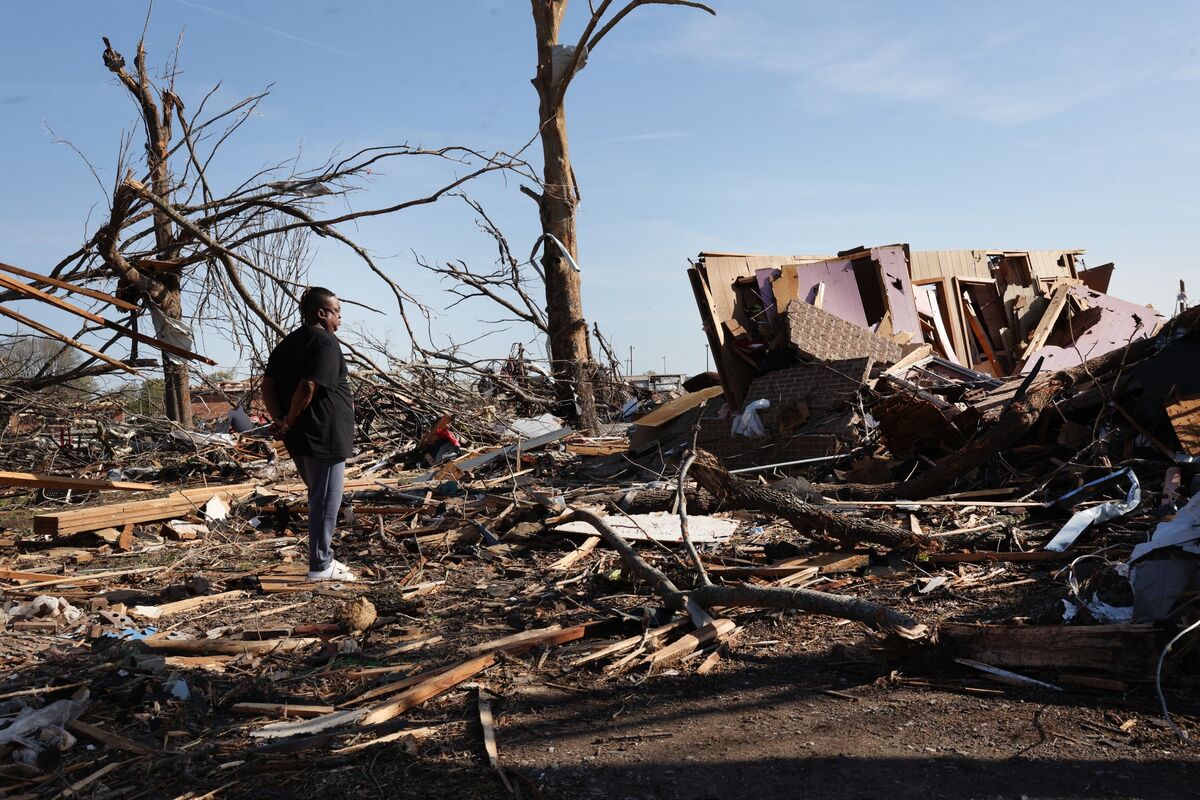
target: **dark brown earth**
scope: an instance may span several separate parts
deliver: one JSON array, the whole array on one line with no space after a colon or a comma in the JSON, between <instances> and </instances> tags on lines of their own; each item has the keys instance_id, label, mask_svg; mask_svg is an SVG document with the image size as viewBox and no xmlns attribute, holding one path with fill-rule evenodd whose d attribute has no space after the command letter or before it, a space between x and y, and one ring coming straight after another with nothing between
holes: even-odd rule
<instances>
[{"instance_id":1,"label":"dark brown earth","mask_svg":"<svg viewBox=\"0 0 1200 800\"><path fill-rule=\"evenodd\" d=\"M641 628L636 621L652 597L645 588L612 576L617 557L600 548L568 574L545 569L570 543L529 541L528 546L427 551L419 580L446 582L414 600L398 600L395 585L419 563L419 555L378 541L370 524L344 538L341 553L374 582L344 596L364 594L396 622L359 638L360 652L338 655L339 635L320 648L235 662L222 674L191 670L145 673L130 666L137 645L63 635L0 634L1 689L88 684L95 710L86 720L164 752L147 758L77 745L36 784L4 780L10 797L53 797L102 765L120 761L120 767L77 796L100 798L485 798L511 796L485 759L476 701L479 685L495 695L499 758L520 797L566 798L1013 798L1195 798L1200 749L1180 743L1163 722L1149 675L1124 676L1128 691L1040 691L995 684L953 662L950 653L929 644L897 649L859 625L795 612L732 612L743 629L709 674L696 674L704 655L649 674L645 664L614 674L606 661L573 670L576 658ZM504 658L470 682L403 715L403 722L435 729L415 747L397 741L345 755L334 750L372 737L343 735L297 752L264 752L248 733L274 720L234 715L229 709L236 701L338 704L385 680L348 678L361 666L412 664L423 669L459 661L470 644L553 623L568 625L617 613L633 615L622 632ZM98 555L88 570L167 565L167 572L123 579L146 602L158 602L165 586L202 574L216 590L247 587L246 605L204 611L178 624L193 637L225 626L224 637L251 626L249 615L297 603L296 609L269 617L271 627L327 622L344 598L309 594L261 595L252 575L294 556L302 545L270 544L279 533L241 528L194 544L136 556ZM834 591L883 602L925 620L1048 622L1057 618L1065 589L1050 567L1013 565L962 568L979 580L924 595L917 590L933 566L878 560L867 569L839 578ZM1195 654L1184 649L1173 661L1166 688L1177 722L1200 737L1200 696ZM403 628L443 635L441 643L387 658ZM183 703L167 696L162 684L172 676L186 679L193 696ZM661 558L681 583L689 580L682 569ZM37 559L23 558L23 568L45 568ZM787 538L786 528L754 536ZM47 701L75 690L47 692Z\"/></svg>"}]
</instances>

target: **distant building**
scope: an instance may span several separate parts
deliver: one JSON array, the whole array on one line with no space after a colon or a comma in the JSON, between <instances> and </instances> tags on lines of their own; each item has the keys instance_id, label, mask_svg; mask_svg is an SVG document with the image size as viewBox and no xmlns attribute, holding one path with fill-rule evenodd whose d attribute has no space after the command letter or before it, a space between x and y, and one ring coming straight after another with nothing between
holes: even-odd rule
<instances>
[{"instance_id":1,"label":"distant building","mask_svg":"<svg viewBox=\"0 0 1200 800\"><path fill-rule=\"evenodd\" d=\"M673 391L681 388L684 381L689 377L685 374L660 374L651 372L643 374L628 376L625 380L635 388L655 392L662 392Z\"/></svg>"}]
</instances>

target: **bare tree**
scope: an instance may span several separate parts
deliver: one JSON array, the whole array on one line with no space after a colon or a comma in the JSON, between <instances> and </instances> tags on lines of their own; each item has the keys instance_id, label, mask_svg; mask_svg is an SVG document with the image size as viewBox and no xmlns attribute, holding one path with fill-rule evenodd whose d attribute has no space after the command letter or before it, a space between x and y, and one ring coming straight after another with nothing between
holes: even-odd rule
<instances>
[{"instance_id":1,"label":"bare tree","mask_svg":"<svg viewBox=\"0 0 1200 800\"><path fill-rule=\"evenodd\" d=\"M263 169L230 188L222 189L209 180L209 168L221 148L251 117L268 92L257 93L215 113L205 111L218 86L199 101L190 117L173 87L178 48L160 77L150 74L144 38L138 41L133 71L105 38L104 63L137 102L146 141L144 168L139 177L131 166L130 138L124 138L107 217L87 240L50 270L50 275L77 285L110 285L115 278L118 297L150 310L159 339L190 338L189 317L224 320L229 334L244 352L260 355L288 331L290 316L305 282L311 233L347 249L392 289L398 302L420 305L383 271L370 252L342 231L356 220L433 203L488 173L510 171L537 184L537 176L516 156L456 146L428 149L406 144L366 148L308 169L300 169L293 158ZM351 208L351 198L369 175L378 174L397 159L432 159L447 165L446 181L426 193L365 208ZM164 363L167 414L179 424L189 424L188 369L183 362ZM342 341L352 359L388 383L388 374L352 343ZM101 353L123 339L120 332L95 352ZM21 299L20 293L0 292L0 302ZM340 206L329 214L331 200Z\"/></svg>"},{"instance_id":2,"label":"bare tree","mask_svg":"<svg viewBox=\"0 0 1200 800\"><path fill-rule=\"evenodd\" d=\"M543 186L541 192L523 189L538 202L542 228L543 258L550 353L560 402L569 409L578 398L582 426L595 430L598 424L592 381L594 372L580 293L576 216L580 195L569 155L565 106L565 94L576 72L610 31L637 8L652 5L680 5L716 13L705 4L683 0L629 0L611 15L613 0L589 3L590 17L574 46L559 44L560 29L569 0L531 0L537 44L537 70L532 82L539 96L539 131L543 154Z\"/></svg>"}]
</instances>

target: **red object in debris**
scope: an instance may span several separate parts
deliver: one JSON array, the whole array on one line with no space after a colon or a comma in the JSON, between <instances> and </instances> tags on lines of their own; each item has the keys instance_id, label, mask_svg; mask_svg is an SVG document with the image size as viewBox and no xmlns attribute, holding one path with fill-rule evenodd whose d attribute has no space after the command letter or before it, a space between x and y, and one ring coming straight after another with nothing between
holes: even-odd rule
<instances>
[{"instance_id":1,"label":"red object in debris","mask_svg":"<svg viewBox=\"0 0 1200 800\"><path fill-rule=\"evenodd\" d=\"M434 431L434 437L448 441L456 447L461 447L460 442L456 436L446 424L440 424Z\"/></svg>"}]
</instances>

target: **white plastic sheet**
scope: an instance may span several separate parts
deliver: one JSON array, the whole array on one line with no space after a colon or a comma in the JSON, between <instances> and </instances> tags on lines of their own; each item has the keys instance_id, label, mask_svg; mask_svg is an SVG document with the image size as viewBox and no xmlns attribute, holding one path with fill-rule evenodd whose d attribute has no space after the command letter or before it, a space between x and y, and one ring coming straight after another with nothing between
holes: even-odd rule
<instances>
[{"instance_id":1,"label":"white plastic sheet","mask_svg":"<svg viewBox=\"0 0 1200 800\"><path fill-rule=\"evenodd\" d=\"M749 403L741 414L733 417L731 426L732 434L755 438L764 437L766 433L765 429L758 417L757 412L770 407L770 401L766 399L760 399Z\"/></svg>"},{"instance_id":2,"label":"white plastic sheet","mask_svg":"<svg viewBox=\"0 0 1200 800\"><path fill-rule=\"evenodd\" d=\"M1062 552L1070 548L1081 533L1093 524L1108 521L1128 513L1139 505L1141 497L1140 485L1135 473L1130 470L1126 470L1131 484L1125 501L1111 501L1077 512L1070 519L1043 549L1051 551Z\"/></svg>"}]
</instances>

